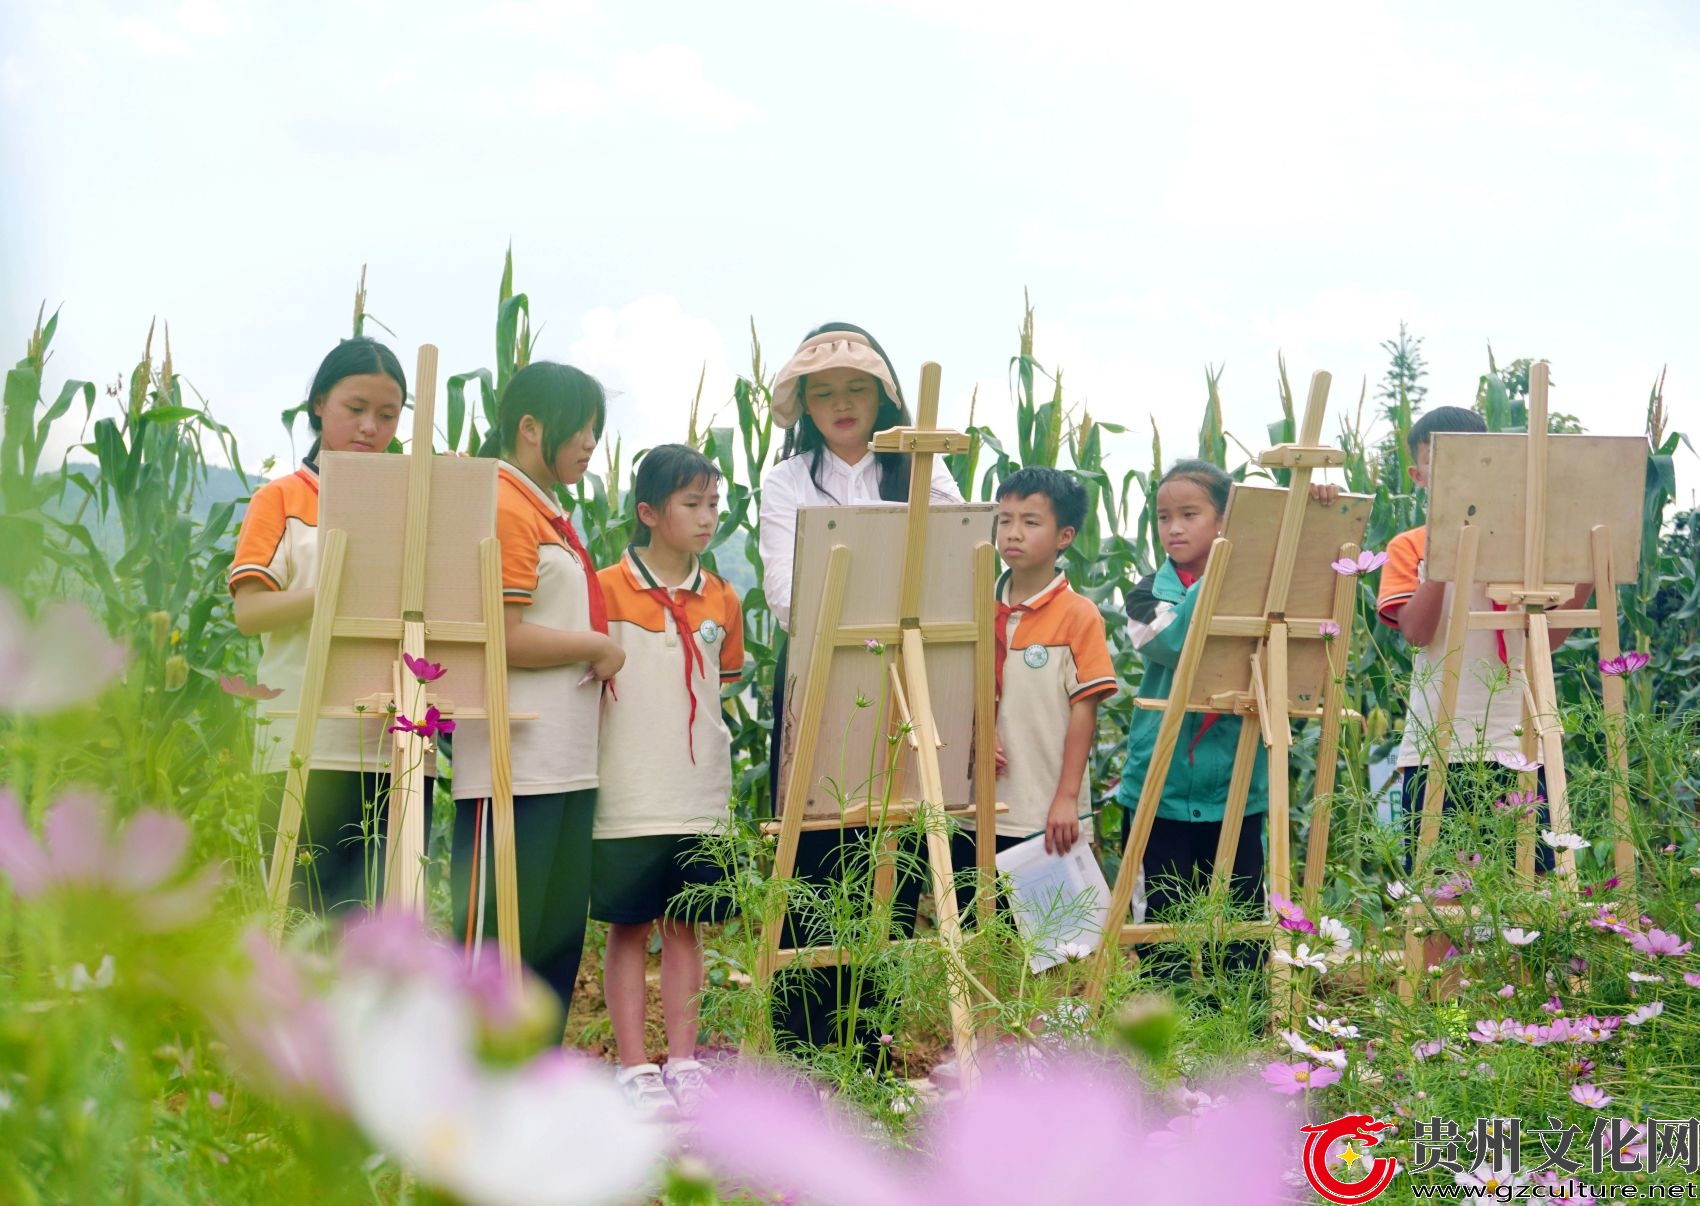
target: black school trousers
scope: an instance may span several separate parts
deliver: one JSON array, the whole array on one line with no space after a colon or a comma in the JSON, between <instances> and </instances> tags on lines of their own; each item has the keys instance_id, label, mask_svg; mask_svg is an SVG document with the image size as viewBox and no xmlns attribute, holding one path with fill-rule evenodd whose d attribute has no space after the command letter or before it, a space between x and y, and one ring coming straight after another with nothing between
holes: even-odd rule
<instances>
[{"instance_id":1,"label":"black school trousers","mask_svg":"<svg viewBox=\"0 0 1700 1206\"><path fill-rule=\"evenodd\" d=\"M1166 914L1190 895L1207 890L1214 868L1223 822L1178 820L1156 816L1143 859L1148 920L1167 920ZM1264 902L1264 847L1265 813L1244 816L1229 881L1230 898L1235 904L1254 905ZM1149 946L1144 961L1146 974L1167 980L1179 979L1187 970L1183 951L1171 944ZM1235 941L1227 944L1224 963L1229 970L1246 970L1260 966L1263 957L1262 943Z\"/></svg>"},{"instance_id":2,"label":"black school trousers","mask_svg":"<svg viewBox=\"0 0 1700 1206\"><path fill-rule=\"evenodd\" d=\"M513 799L521 958L560 998L564 1012L570 1011L586 933L591 881L592 833L597 792L594 788L568 792L518 796ZM485 935L481 958L496 960L497 908L493 844L482 800L456 799L450 881L455 940L469 942L476 932ZM485 877L483 918L476 928L468 924L478 905L474 870L483 863Z\"/></svg>"}]
</instances>

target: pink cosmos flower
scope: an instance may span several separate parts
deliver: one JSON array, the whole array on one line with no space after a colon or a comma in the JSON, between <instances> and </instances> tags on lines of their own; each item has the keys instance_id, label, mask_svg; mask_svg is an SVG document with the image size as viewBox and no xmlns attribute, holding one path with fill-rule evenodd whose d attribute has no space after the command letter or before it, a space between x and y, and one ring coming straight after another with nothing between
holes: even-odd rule
<instances>
[{"instance_id":1,"label":"pink cosmos flower","mask_svg":"<svg viewBox=\"0 0 1700 1206\"><path fill-rule=\"evenodd\" d=\"M1693 943L1681 941L1680 936L1654 927L1645 933L1630 933L1628 937L1632 948L1638 953L1654 957L1687 955L1692 949Z\"/></svg>"},{"instance_id":2,"label":"pink cosmos flower","mask_svg":"<svg viewBox=\"0 0 1700 1206\"><path fill-rule=\"evenodd\" d=\"M1421 1061L1437 1056L1446 1046L1446 1042L1443 1038L1418 1042L1413 1047L1414 1060Z\"/></svg>"},{"instance_id":3,"label":"pink cosmos flower","mask_svg":"<svg viewBox=\"0 0 1700 1206\"><path fill-rule=\"evenodd\" d=\"M0 713L49 714L92 701L121 675L129 659L126 647L114 642L86 608L77 603L57 602L43 608L33 624L10 594L0 592Z\"/></svg>"},{"instance_id":4,"label":"pink cosmos flower","mask_svg":"<svg viewBox=\"0 0 1700 1206\"><path fill-rule=\"evenodd\" d=\"M1683 981L1690 987L1700 989L1700 973L1686 972L1683 975Z\"/></svg>"},{"instance_id":5,"label":"pink cosmos flower","mask_svg":"<svg viewBox=\"0 0 1700 1206\"><path fill-rule=\"evenodd\" d=\"M1271 892L1270 897L1270 904L1277 916L1280 927L1296 932L1309 933L1316 933L1316 926L1306 916L1301 907L1278 893Z\"/></svg>"},{"instance_id":6,"label":"pink cosmos flower","mask_svg":"<svg viewBox=\"0 0 1700 1206\"><path fill-rule=\"evenodd\" d=\"M272 688L256 681L251 684L239 676L220 675L219 680L221 688L225 693L237 698L254 701L263 701L277 698L284 693L282 689Z\"/></svg>"},{"instance_id":7,"label":"pink cosmos flower","mask_svg":"<svg viewBox=\"0 0 1700 1206\"><path fill-rule=\"evenodd\" d=\"M415 733L427 740L431 740L440 734L453 733L456 723L450 719L444 718L436 706L427 706L425 718L417 723L402 715L397 715L395 722L388 727L387 732L404 732Z\"/></svg>"},{"instance_id":8,"label":"pink cosmos flower","mask_svg":"<svg viewBox=\"0 0 1700 1206\"><path fill-rule=\"evenodd\" d=\"M1516 990L1512 984L1507 984L1497 991L1496 995L1503 999L1510 999L1515 996Z\"/></svg>"},{"instance_id":9,"label":"pink cosmos flower","mask_svg":"<svg viewBox=\"0 0 1700 1206\"><path fill-rule=\"evenodd\" d=\"M1479 1043L1490 1044L1518 1037L1523 1024L1513 1019L1501 1019L1497 1021L1483 1019L1476 1022L1474 1028L1467 1037Z\"/></svg>"},{"instance_id":10,"label":"pink cosmos flower","mask_svg":"<svg viewBox=\"0 0 1700 1206\"><path fill-rule=\"evenodd\" d=\"M1512 791L1494 803L1494 808L1501 811L1518 811L1524 819L1531 819L1537 815L1537 807L1544 802L1544 797L1537 792L1531 791Z\"/></svg>"},{"instance_id":11,"label":"pink cosmos flower","mask_svg":"<svg viewBox=\"0 0 1700 1206\"><path fill-rule=\"evenodd\" d=\"M1599 668L1602 675L1614 677L1629 675L1645 667L1650 661L1650 654L1639 651L1631 651L1620 656L1599 661Z\"/></svg>"},{"instance_id":12,"label":"pink cosmos flower","mask_svg":"<svg viewBox=\"0 0 1700 1206\"><path fill-rule=\"evenodd\" d=\"M1325 1087L1339 1080L1341 1075L1338 1070L1324 1065L1314 1065L1307 1062L1285 1063L1274 1060L1263 1069L1263 1078L1275 1091L1285 1094L1294 1094Z\"/></svg>"},{"instance_id":13,"label":"pink cosmos flower","mask_svg":"<svg viewBox=\"0 0 1700 1206\"><path fill-rule=\"evenodd\" d=\"M1592 1083L1580 1083L1572 1086L1569 1092L1570 1099L1590 1109L1600 1109L1610 1104L1614 1099Z\"/></svg>"},{"instance_id":14,"label":"pink cosmos flower","mask_svg":"<svg viewBox=\"0 0 1700 1206\"><path fill-rule=\"evenodd\" d=\"M1359 553L1356 558L1341 558L1330 563L1335 572L1343 576L1359 576L1371 573L1382 567L1387 561L1387 553L1366 550Z\"/></svg>"},{"instance_id":15,"label":"pink cosmos flower","mask_svg":"<svg viewBox=\"0 0 1700 1206\"><path fill-rule=\"evenodd\" d=\"M317 988L327 969L300 956L286 956L275 947L263 932L255 929L244 942L251 973L243 980L225 980L208 1006L211 1021L240 1072L290 1103L310 1103L339 1114L347 1108L340 1073L332 1053L330 1012Z\"/></svg>"},{"instance_id":16,"label":"pink cosmos flower","mask_svg":"<svg viewBox=\"0 0 1700 1206\"><path fill-rule=\"evenodd\" d=\"M1449 875L1428 892L1430 899L1439 902L1455 900L1465 894L1473 888L1473 881L1469 875L1460 872Z\"/></svg>"},{"instance_id":17,"label":"pink cosmos flower","mask_svg":"<svg viewBox=\"0 0 1700 1206\"><path fill-rule=\"evenodd\" d=\"M1556 994L1549 997L1547 1001L1541 1005L1541 1009L1550 1014L1557 1015L1563 1013L1563 1003Z\"/></svg>"},{"instance_id":18,"label":"pink cosmos flower","mask_svg":"<svg viewBox=\"0 0 1700 1206\"><path fill-rule=\"evenodd\" d=\"M1319 623L1319 632L1322 639L1326 642L1331 642L1342 634L1340 624L1330 620Z\"/></svg>"},{"instance_id":19,"label":"pink cosmos flower","mask_svg":"<svg viewBox=\"0 0 1700 1206\"><path fill-rule=\"evenodd\" d=\"M864 641L864 647L869 654L882 654L885 650L885 645L880 641L874 638L870 638Z\"/></svg>"},{"instance_id":20,"label":"pink cosmos flower","mask_svg":"<svg viewBox=\"0 0 1700 1206\"><path fill-rule=\"evenodd\" d=\"M444 666L421 657L417 658L404 652L402 656L406 667L420 683L432 683L443 677L446 671Z\"/></svg>"},{"instance_id":21,"label":"pink cosmos flower","mask_svg":"<svg viewBox=\"0 0 1700 1206\"><path fill-rule=\"evenodd\" d=\"M104 803L84 793L63 795L46 813L41 843L31 833L15 795L0 789L0 866L19 898L32 899L59 892L99 892L122 901L127 919L146 933L181 929L206 915L218 886L218 873L212 867L185 881L181 875L189 843L189 828L181 818L154 810L142 810L114 830Z\"/></svg>"},{"instance_id":22,"label":"pink cosmos flower","mask_svg":"<svg viewBox=\"0 0 1700 1206\"><path fill-rule=\"evenodd\" d=\"M1590 927L1619 934L1626 934L1630 932L1612 906L1608 904L1603 904L1598 907L1596 914L1589 921Z\"/></svg>"},{"instance_id":23,"label":"pink cosmos flower","mask_svg":"<svg viewBox=\"0 0 1700 1206\"><path fill-rule=\"evenodd\" d=\"M1031 1203L1118 1201L1127 1197L1129 1168L1138 1168L1140 1192L1154 1201L1218 1201L1270 1206L1285 1199L1280 1174L1292 1159L1291 1123L1262 1096L1242 1093L1182 1125L1166 1129L1123 1070L1060 1058L1032 1076L1008 1066L988 1071L974 1094L936 1106L918 1155L901 1155L866 1139L867 1125L822 1102L814 1090L783 1086L757 1072L742 1072L713 1086L696 1119L692 1147L733 1192L761 1200L807 1201L818 1206L1027 1206ZM1009 1142L1009 1119L1023 1118L1024 1143ZM1034 1150L1068 1151L1066 1161L1034 1160ZM1220 1159L1231 1148L1234 1160Z\"/></svg>"},{"instance_id":24,"label":"pink cosmos flower","mask_svg":"<svg viewBox=\"0 0 1700 1206\"><path fill-rule=\"evenodd\" d=\"M1575 1081L1584 1081L1592 1077L1596 1070L1596 1063L1591 1059L1579 1056L1569 1059L1563 1066L1566 1076Z\"/></svg>"}]
</instances>

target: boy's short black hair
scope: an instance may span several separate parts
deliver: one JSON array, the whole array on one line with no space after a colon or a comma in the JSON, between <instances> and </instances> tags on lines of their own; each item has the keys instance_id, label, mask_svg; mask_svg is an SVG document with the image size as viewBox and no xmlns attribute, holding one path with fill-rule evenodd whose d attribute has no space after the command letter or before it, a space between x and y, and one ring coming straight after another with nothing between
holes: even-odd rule
<instances>
[{"instance_id":1,"label":"boy's short black hair","mask_svg":"<svg viewBox=\"0 0 1700 1206\"><path fill-rule=\"evenodd\" d=\"M720 469L697 449L684 444L664 444L651 449L643 455L635 472L632 491L634 516L637 505L646 503L657 510L663 508L674 494L700 481L717 482L723 477ZM633 544L644 545L648 543L650 529L639 520L633 530Z\"/></svg>"},{"instance_id":2,"label":"boy's short black hair","mask_svg":"<svg viewBox=\"0 0 1700 1206\"><path fill-rule=\"evenodd\" d=\"M1420 447L1431 442L1433 435L1446 432L1485 433L1488 429L1485 421L1481 415L1471 409L1457 406L1441 406L1425 413L1414 422L1407 436L1407 448L1412 457Z\"/></svg>"},{"instance_id":3,"label":"boy's short black hair","mask_svg":"<svg viewBox=\"0 0 1700 1206\"><path fill-rule=\"evenodd\" d=\"M995 496L998 501L1010 496L1027 497L1037 494L1044 495L1050 502L1059 528L1073 528L1077 533L1085 523L1087 502L1086 491L1074 474L1049 467L1030 466L1018 469L1000 482Z\"/></svg>"}]
</instances>

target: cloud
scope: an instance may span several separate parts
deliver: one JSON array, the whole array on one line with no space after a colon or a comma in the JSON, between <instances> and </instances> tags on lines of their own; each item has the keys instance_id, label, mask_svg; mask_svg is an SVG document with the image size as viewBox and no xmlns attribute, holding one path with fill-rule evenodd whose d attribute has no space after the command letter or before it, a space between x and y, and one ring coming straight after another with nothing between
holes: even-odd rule
<instances>
[{"instance_id":1,"label":"cloud","mask_svg":"<svg viewBox=\"0 0 1700 1206\"><path fill-rule=\"evenodd\" d=\"M131 17L117 23L117 30L127 38L139 53L149 56L162 56L181 57L190 55L189 47L182 41L147 19Z\"/></svg>"},{"instance_id":2,"label":"cloud","mask_svg":"<svg viewBox=\"0 0 1700 1206\"><path fill-rule=\"evenodd\" d=\"M664 116L689 123L716 128L729 128L759 115L757 107L704 77L702 55L678 44L663 44L641 53L626 51L616 55L610 74L612 85L619 93Z\"/></svg>"},{"instance_id":3,"label":"cloud","mask_svg":"<svg viewBox=\"0 0 1700 1206\"><path fill-rule=\"evenodd\" d=\"M702 405L699 412L699 429L729 421L726 413L715 414L730 396L735 378L720 331L709 320L686 313L671 294L642 295L617 309L605 306L588 311L581 320L580 333L566 348L566 360L598 377L610 391L621 391L610 403L609 428L622 437L626 454L661 443L686 441L693 399L702 380Z\"/></svg>"},{"instance_id":4,"label":"cloud","mask_svg":"<svg viewBox=\"0 0 1700 1206\"><path fill-rule=\"evenodd\" d=\"M608 91L596 81L582 74L568 71L546 71L533 76L523 93L524 98L536 111L547 114L562 114L576 118L585 117L605 107L608 101Z\"/></svg>"},{"instance_id":5,"label":"cloud","mask_svg":"<svg viewBox=\"0 0 1700 1206\"><path fill-rule=\"evenodd\" d=\"M186 33L199 37L216 39L224 37L235 31L239 26L238 20L216 0L186 0L170 13L171 21Z\"/></svg>"}]
</instances>

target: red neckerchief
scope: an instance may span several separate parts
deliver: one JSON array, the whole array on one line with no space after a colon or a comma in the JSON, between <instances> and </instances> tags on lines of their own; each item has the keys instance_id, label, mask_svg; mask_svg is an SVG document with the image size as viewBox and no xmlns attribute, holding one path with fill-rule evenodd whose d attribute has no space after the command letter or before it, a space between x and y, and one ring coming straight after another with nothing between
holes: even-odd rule
<instances>
[{"instance_id":1,"label":"red neckerchief","mask_svg":"<svg viewBox=\"0 0 1700 1206\"><path fill-rule=\"evenodd\" d=\"M693 661L697 672L706 674L706 663L687 614L686 603L664 585L645 587L645 593L657 601L672 616L684 656L684 673L689 703L689 718L687 728L688 744L691 760L694 766L694 722L698 706L692 673ZM648 572L633 552L632 559Z\"/></svg>"},{"instance_id":2,"label":"red neckerchief","mask_svg":"<svg viewBox=\"0 0 1700 1206\"><path fill-rule=\"evenodd\" d=\"M1025 613L1033 610L1024 603L1013 605L1007 604L1000 599L996 601L995 666L995 678L997 698L1001 701L1004 681L1004 666L1009 650L1009 621L1016 613Z\"/></svg>"},{"instance_id":3,"label":"red neckerchief","mask_svg":"<svg viewBox=\"0 0 1700 1206\"><path fill-rule=\"evenodd\" d=\"M1189 765L1193 763L1196 747L1205 735L1221 717L1220 713L1209 712L1204 714L1194 738L1189 746L1188 755ZM1189 589L1198 582L1199 576L1184 570L1177 566L1175 570L1177 577L1183 586Z\"/></svg>"},{"instance_id":4,"label":"red neckerchief","mask_svg":"<svg viewBox=\"0 0 1700 1206\"><path fill-rule=\"evenodd\" d=\"M608 635L609 627L604 596L594 564L571 522L565 515L554 514L548 518L552 526L579 560L586 576L589 614L592 628L603 635Z\"/></svg>"}]
</instances>

